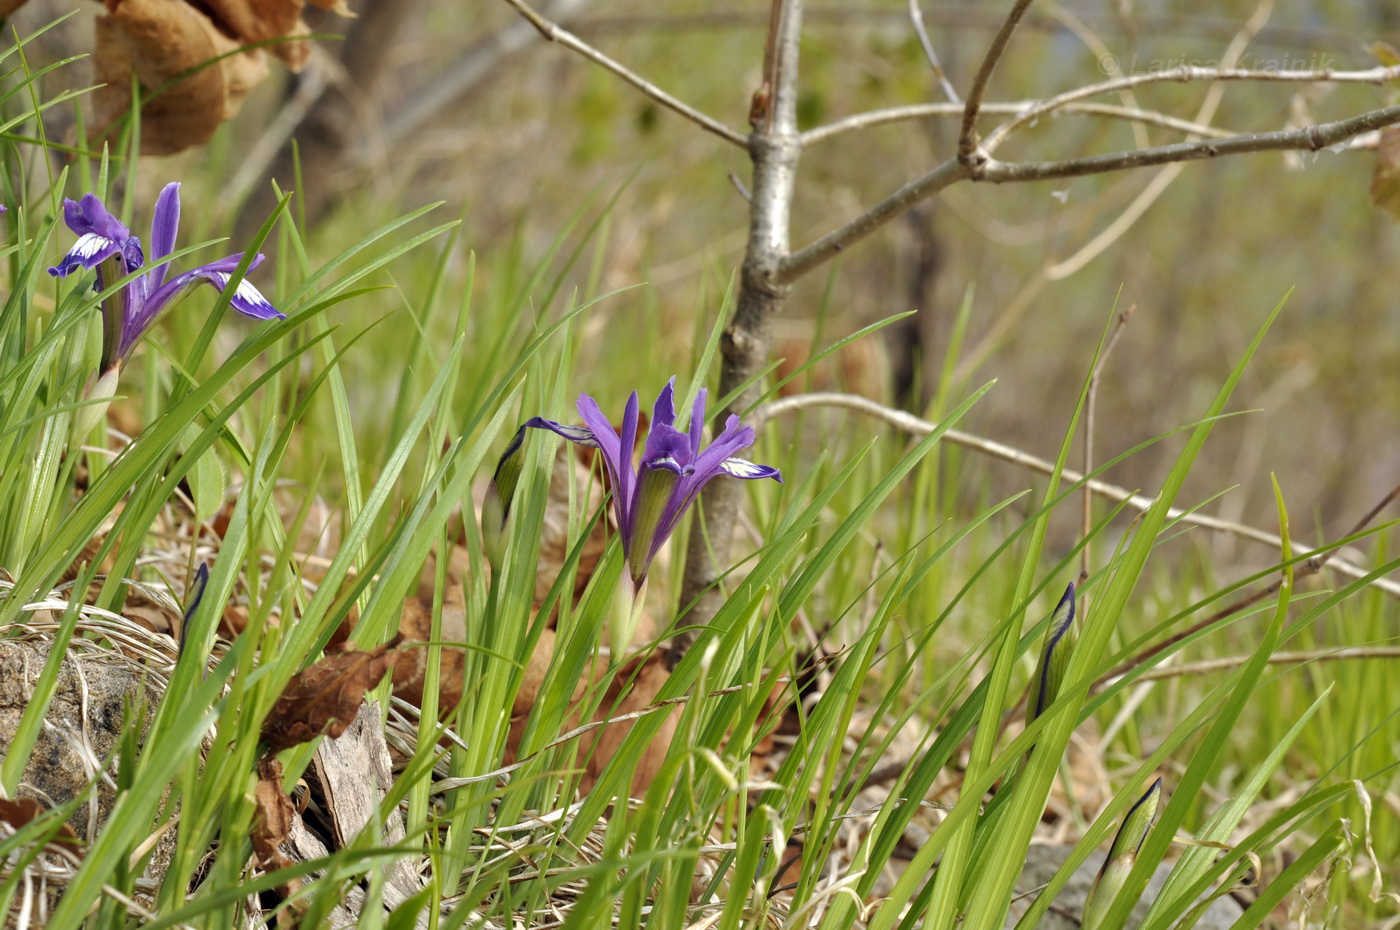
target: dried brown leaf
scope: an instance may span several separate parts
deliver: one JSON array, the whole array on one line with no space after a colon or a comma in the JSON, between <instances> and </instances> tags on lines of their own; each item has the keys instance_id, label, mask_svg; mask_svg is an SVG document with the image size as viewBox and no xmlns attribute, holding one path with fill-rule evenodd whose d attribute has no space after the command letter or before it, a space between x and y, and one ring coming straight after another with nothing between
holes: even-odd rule
<instances>
[{"instance_id":1,"label":"dried brown leaf","mask_svg":"<svg viewBox=\"0 0 1400 930\"><path fill-rule=\"evenodd\" d=\"M637 655L614 670L603 700L588 722L601 722L641 711L652 705L669 677L662 654L654 653L650 655ZM578 743L580 760L585 768L580 781L580 791L588 793L605 767L617 752L637 721L629 718L588 732ZM677 727L677 707L656 711L666 718L652 743L645 749L634 773L630 790L635 797L645 791L661 768ZM511 718L505 763L515 762L529 717L529 708L521 709L521 701L516 702L516 715ZM570 714L566 727L571 730L584 722L578 708L595 676L585 675L573 697L575 708ZM600 663L594 667L598 677L607 674L606 666Z\"/></svg>"},{"instance_id":2,"label":"dried brown leaf","mask_svg":"<svg viewBox=\"0 0 1400 930\"><path fill-rule=\"evenodd\" d=\"M259 780L254 790L255 812L250 838L254 852L256 865L265 873L292 866L294 862L280 849L291 833L298 817L294 804L282 789L283 770L280 761L266 756L257 763ZM279 911L278 926L295 926L306 905L295 906ZM297 876L275 887L274 891L284 900L293 897L301 888L302 880Z\"/></svg>"},{"instance_id":3,"label":"dried brown leaf","mask_svg":"<svg viewBox=\"0 0 1400 930\"><path fill-rule=\"evenodd\" d=\"M310 51L309 43L302 37L309 35L309 30L301 20L304 0L204 0L204 6L218 25L245 44L288 38L292 41L275 41L265 46L266 50L279 58L293 70L298 70L305 64Z\"/></svg>"},{"instance_id":4,"label":"dried brown leaf","mask_svg":"<svg viewBox=\"0 0 1400 930\"><path fill-rule=\"evenodd\" d=\"M349 18L354 18L358 15L352 11L345 0L311 0L312 4L318 7L335 13L341 16Z\"/></svg>"},{"instance_id":5,"label":"dried brown leaf","mask_svg":"<svg viewBox=\"0 0 1400 930\"><path fill-rule=\"evenodd\" d=\"M0 799L0 820L16 829L23 827L46 812L48 808L38 800L28 797L12 799ZM81 848L77 835L71 826L64 822L49 841L49 845L61 847L77 853Z\"/></svg>"},{"instance_id":6,"label":"dried brown leaf","mask_svg":"<svg viewBox=\"0 0 1400 930\"><path fill-rule=\"evenodd\" d=\"M1377 150L1377 155L1370 188L1370 195L1374 205L1386 210L1396 217L1400 217L1400 128L1391 126L1382 130Z\"/></svg>"},{"instance_id":7,"label":"dried brown leaf","mask_svg":"<svg viewBox=\"0 0 1400 930\"><path fill-rule=\"evenodd\" d=\"M395 663L401 636L370 650L358 650L346 646L327 653L324 657L294 676L275 704L263 726L262 735L269 745L271 755L322 735L339 737L357 714L365 692L379 682Z\"/></svg>"},{"instance_id":8,"label":"dried brown leaf","mask_svg":"<svg viewBox=\"0 0 1400 930\"><path fill-rule=\"evenodd\" d=\"M420 647L400 650L393 669L394 695L421 708L430 652L428 648ZM444 647L441 651L439 690L439 709L444 714L451 712L461 698L465 665L465 651L458 647ZM413 597L405 601L399 633L405 643L427 643L431 638L431 598ZM463 642L466 637L466 618L465 595L461 585L452 585L445 591L440 636L442 642Z\"/></svg>"},{"instance_id":9,"label":"dried brown leaf","mask_svg":"<svg viewBox=\"0 0 1400 930\"><path fill-rule=\"evenodd\" d=\"M148 155L172 154L207 141L220 124L235 115L249 91L267 76L267 68L260 50L240 51L241 44L223 33L210 18L183 0L106 0L109 15L97 18L94 63L97 80L104 84L94 93L98 126L109 128L130 109L133 71L144 97L161 88L161 94L147 98L141 108L141 152Z\"/></svg>"},{"instance_id":10,"label":"dried brown leaf","mask_svg":"<svg viewBox=\"0 0 1400 930\"><path fill-rule=\"evenodd\" d=\"M282 855L278 850L290 833L296 814L295 808L291 800L282 790L283 771L280 761L269 757L261 760L258 765L259 780L254 790L255 814L250 838L260 866L265 868Z\"/></svg>"}]
</instances>

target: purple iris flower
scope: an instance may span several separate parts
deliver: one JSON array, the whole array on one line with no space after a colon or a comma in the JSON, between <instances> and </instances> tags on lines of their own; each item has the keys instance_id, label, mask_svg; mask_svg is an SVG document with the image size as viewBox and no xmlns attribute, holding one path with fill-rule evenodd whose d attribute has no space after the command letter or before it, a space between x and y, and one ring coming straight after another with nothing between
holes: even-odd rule
<instances>
[{"instance_id":1,"label":"purple iris flower","mask_svg":"<svg viewBox=\"0 0 1400 930\"><path fill-rule=\"evenodd\" d=\"M224 292L244 253L238 253L168 278L169 257L174 247L180 212L178 181L165 186L156 203L151 232L152 264L147 267L140 241L89 192L79 201L64 199L64 221L79 238L67 255L48 272L54 276L66 276L82 268L96 268L98 290L145 267L149 269L103 301L102 374L120 366L166 307L200 284L209 284ZM248 280L238 282L229 304L241 314L261 320L285 317ZM261 253L249 264L249 272L263 261Z\"/></svg>"},{"instance_id":2,"label":"purple iris flower","mask_svg":"<svg viewBox=\"0 0 1400 930\"><path fill-rule=\"evenodd\" d=\"M634 391L627 404L620 434L590 395L581 395L576 404L585 426L569 426L538 417L528 420L524 426L550 430L573 442L598 449L611 480L616 518L634 589L642 587L649 565L707 482L721 474L744 479L773 478L781 482L780 470L736 457L734 453L755 443L754 429L740 425L739 416L730 415L723 432L707 447L701 449L707 391L701 389L694 403L688 433L675 429L674 376L662 391L655 404L640 463L635 469L633 459L639 416L639 397Z\"/></svg>"}]
</instances>

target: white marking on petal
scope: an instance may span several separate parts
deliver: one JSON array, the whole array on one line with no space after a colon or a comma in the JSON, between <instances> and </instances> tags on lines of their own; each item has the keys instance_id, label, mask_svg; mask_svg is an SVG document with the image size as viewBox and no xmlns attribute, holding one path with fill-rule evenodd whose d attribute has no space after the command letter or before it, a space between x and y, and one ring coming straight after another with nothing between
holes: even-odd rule
<instances>
[{"instance_id":1,"label":"white marking on petal","mask_svg":"<svg viewBox=\"0 0 1400 930\"><path fill-rule=\"evenodd\" d=\"M88 259L107 248L113 247L117 244L106 237L93 233L87 233L80 237L73 247L70 254L78 255L84 259Z\"/></svg>"},{"instance_id":2,"label":"white marking on petal","mask_svg":"<svg viewBox=\"0 0 1400 930\"><path fill-rule=\"evenodd\" d=\"M665 469L673 472L678 475L684 475L690 472L693 472L693 468L688 469L678 460L674 456L668 455L663 455L648 460L643 464L648 468L653 470L660 469Z\"/></svg>"},{"instance_id":3,"label":"white marking on petal","mask_svg":"<svg viewBox=\"0 0 1400 930\"><path fill-rule=\"evenodd\" d=\"M239 283L235 293L235 297L253 306L275 312L273 306L257 288L245 279Z\"/></svg>"},{"instance_id":4,"label":"white marking on petal","mask_svg":"<svg viewBox=\"0 0 1400 930\"><path fill-rule=\"evenodd\" d=\"M734 477L751 479L755 478L770 477L778 472L769 466L760 465L747 460L735 457L731 457L720 464L721 470Z\"/></svg>"},{"instance_id":5,"label":"white marking on petal","mask_svg":"<svg viewBox=\"0 0 1400 930\"><path fill-rule=\"evenodd\" d=\"M589 445L597 445L597 441L593 431L585 427L558 424L552 427L553 431L574 442Z\"/></svg>"}]
</instances>

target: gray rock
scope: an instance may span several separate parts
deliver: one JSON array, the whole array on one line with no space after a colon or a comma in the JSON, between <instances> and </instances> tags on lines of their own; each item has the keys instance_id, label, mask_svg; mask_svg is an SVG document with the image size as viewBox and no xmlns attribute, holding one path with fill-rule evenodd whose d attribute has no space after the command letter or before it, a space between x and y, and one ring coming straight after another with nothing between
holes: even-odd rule
<instances>
[{"instance_id":1,"label":"gray rock","mask_svg":"<svg viewBox=\"0 0 1400 930\"><path fill-rule=\"evenodd\" d=\"M1039 922L1037 930L1078 930L1084 903L1104 858L1105 851L1097 851L1078 869L1058 896L1054 905ZM1050 881L1074 848L1069 845L1032 845L1028 851L1026 864L1017 887L1018 894L1030 892ZM1215 901L1195 925L1200 930L1228 930L1243 913L1243 908L1227 895ZM1126 926L1137 927L1146 914L1151 902L1163 886L1172 868L1171 863L1164 863L1154 874L1142 899L1132 913ZM1013 904L1007 928L1013 927L1033 899L1034 895L1026 901Z\"/></svg>"}]
</instances>

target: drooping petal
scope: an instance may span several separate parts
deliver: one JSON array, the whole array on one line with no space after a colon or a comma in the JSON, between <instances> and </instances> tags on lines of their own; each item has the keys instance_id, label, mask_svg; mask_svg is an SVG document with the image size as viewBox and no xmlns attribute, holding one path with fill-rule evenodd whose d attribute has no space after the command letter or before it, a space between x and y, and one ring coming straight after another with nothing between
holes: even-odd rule
<instances>
[{"instance_id":1,"label":"drooping petal","mask_svg":"<svg viewBox=\"0 0 1400 930\"><path fill-rule=\"evenodd\" d=\"M139 315L139 321L144 331L167 305L200 284L209 284L224 292L243 257L240 253L174 276L149 294ZM241 314L260 320L285 318L258 289L245 278L239 281L230 300L230 306ZM249 265L249 272L262 262L263 256L259 255Z\"/></svg>"},{"instance_id":2,"label":"drooping petal","mask_svg":"<svg viewBox=\"0 0 1400 930\"><path fill-rule=\"evenodd\" d=\"M696 477L704 475L706 480L721 471L722 464L740 450L752 446L756 438L753 429L747 426L741 426L738 415L730 415L727 420L725 430L706 448L700 453L694 464Z\"/></svg>"},{"instance_id":3,"label":"drooping petal","mask_svg":"<svg viewBox=\"0 0 1400 930\"><path fill-rule=\"evenodd\" d=\"M592 430L585 427L575 426L560 423L540 417L534 417L524 423L525 427L549 430L576 444L599 449L600 443Z\"/></svg>"},{"instance_id":4,"label":"drooping petal","mask_svg":"<svg viewBox=\"0 0 1400 930\"><path fill-rule=\"evenodd\" d=\"M750 479L773 478L782 483L780 470L770 466L762 465L737 457L731 457L720 464L720 468L724 473L737 478Z\"/></svg>"},{"instance_id":5,"label":"drooping petal","mask_svg":"<svg viewBox=\"0 0 1400 930\"><path fill-rule=\"evenodd\" d=\"M124 240L113 240L92 232L82 234L70 250L57 265L48 269L49 275L57 277L66 276L81 268L94 268L107 259L123 253Z\"/></svg>"},{"instance_id":6,"label":"drooping petal","mask_svg":"<svg viewBox=\"0 0 1400 930\"><path fill-rule=\"evenodd\" d=\"M72 249L58 264L47 271L54 276L66 276L80 268L94 268L107 259L118 255L122 256L128 274L140 267L143 260L139 242L122 223L109 213L97 197L89 193L78 201L64 199L64 221L79 237Z\"/></svg>"},{"instance_id":7,"label":"drooping petal","mask_svg":"<svg viewBox=\"0 0 1400 930\"><path fill-rule=\"evenodd\" d=\"M156 203L152 222L151 245L151 261L155 264L151 271L151 289L155 290L164 283L169 264L165 259L173 252L178 229L180 213L179 182L172 182L163 188Z\"/></svg>"}]
</instances>

